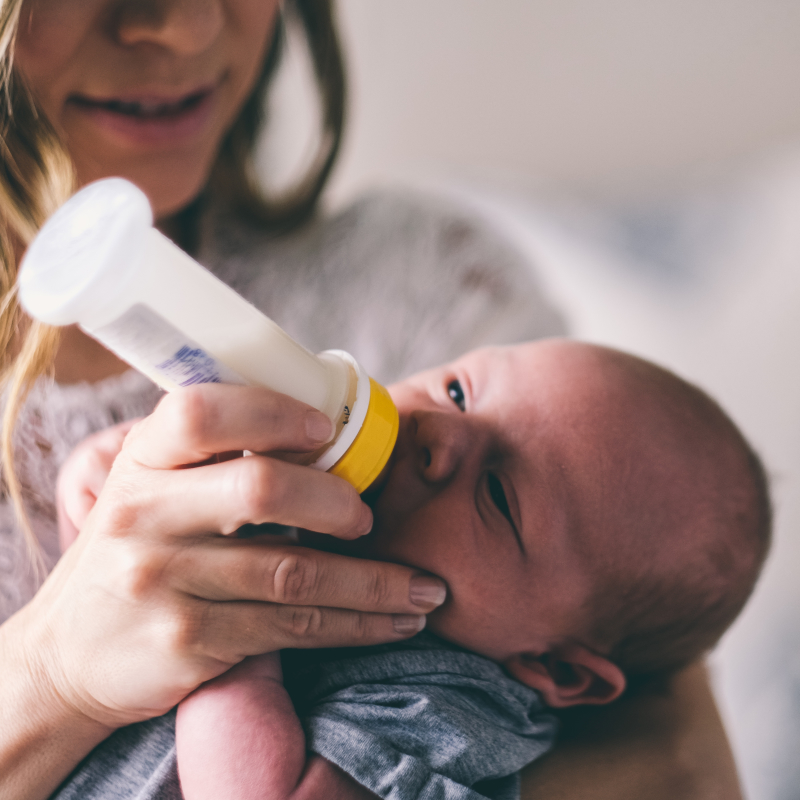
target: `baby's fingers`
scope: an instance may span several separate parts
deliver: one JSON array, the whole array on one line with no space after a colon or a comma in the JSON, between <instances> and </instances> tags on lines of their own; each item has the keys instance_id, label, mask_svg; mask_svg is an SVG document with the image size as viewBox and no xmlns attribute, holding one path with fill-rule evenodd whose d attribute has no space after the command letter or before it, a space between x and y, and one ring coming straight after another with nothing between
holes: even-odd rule
<instances>
[{"instance_id":1,"label":"baby's fingers","mask_svg":"<svg viewBox=\"0 0 800 800\"><path fill-rule=\"evenodd\" d=\"M137 420L129 420L88 437L74 449L60 470L56 488L56 500L59 528L59 536L62 552L73 541L95 503L107 479L114 461L122 448L125 437Z\"/></svg>"}]
</instances>

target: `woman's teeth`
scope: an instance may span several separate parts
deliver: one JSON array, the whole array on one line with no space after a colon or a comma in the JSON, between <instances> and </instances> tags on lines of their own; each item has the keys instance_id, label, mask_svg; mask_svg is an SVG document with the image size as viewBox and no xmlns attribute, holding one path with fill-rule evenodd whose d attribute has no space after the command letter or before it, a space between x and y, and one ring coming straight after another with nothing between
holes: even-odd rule
<instances>
[{"instance_id":1,"label":"woman's teeth","mask_svg":"<svg viewBox=\"0 0 800 800\"><path fill-rule=\"evenodd\" d=\"M147 118L156 118L179 114L195 107L205 98L207 92L199 92L174 102L124 101L120 100L98 101L80 97L74 97L74 102L85 107L102 109L123 115Z\"/></svg>"}]
</instances>

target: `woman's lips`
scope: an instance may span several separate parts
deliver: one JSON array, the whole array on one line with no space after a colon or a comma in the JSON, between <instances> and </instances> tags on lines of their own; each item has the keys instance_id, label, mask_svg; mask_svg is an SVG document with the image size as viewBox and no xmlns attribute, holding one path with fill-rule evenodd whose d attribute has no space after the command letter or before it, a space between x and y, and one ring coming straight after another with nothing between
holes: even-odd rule
<instances>
[{"instance_id":1,"label":"woman's lips","mask_svg":"<svg viewBox=\"0 0 800 800\"><path fill-rule=\"evenodd\" d=\"M215 87L206 87L178 96L167 97L150 94L132 95L110 98L94 98L82 95L72 95L67 102L70 107L99 126L134 143L143 144L167 144L196 135L204 128L210 116L216 94Z\"/></svg>"}]
</instances>

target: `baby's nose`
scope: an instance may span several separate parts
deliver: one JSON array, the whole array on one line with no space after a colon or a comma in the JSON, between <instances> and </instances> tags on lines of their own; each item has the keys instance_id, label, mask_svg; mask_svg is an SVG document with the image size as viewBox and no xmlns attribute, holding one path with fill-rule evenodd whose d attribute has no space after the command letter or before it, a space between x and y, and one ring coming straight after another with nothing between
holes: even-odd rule
<instances>
[{"instance_id":1,"label":"baby's nose","mask_svg":"<svg viewBox=\"0 0 800 800\"><path fill-rule=\"evenodd\" d=\"M466 443L465 439L467 432L458 423L459 417L449 413L433 411L425 411L412 413L412 423L415 427L414 436L418 469L424 480L434 483L450 480L457 472Z\"/></svg>"}]
</instances>

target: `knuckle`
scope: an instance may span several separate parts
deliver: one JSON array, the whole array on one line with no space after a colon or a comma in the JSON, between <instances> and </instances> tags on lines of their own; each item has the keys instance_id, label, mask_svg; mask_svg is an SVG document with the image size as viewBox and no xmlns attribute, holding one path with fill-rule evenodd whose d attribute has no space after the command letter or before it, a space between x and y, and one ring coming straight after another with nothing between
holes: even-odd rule
<instances>
[{"instance_id":1,"label":"knuckle","mask_svg":"<svg viewBox=\"0 0 800 800\"><path fill-rule=\"evenodd\" d=\"M318 637L323 628L323 612L317 607L282 606L278 612L287 633L294 639L305 639Z\"/></svg>"},{"instance_id":2,"label":"knuckle","mask_svg":"<svg viewBox=\"0 0 800 800\"><path fill-rule=\"evenodd\" d=\"M371 629L370 618L367 614L360 612L351 614L351 633L354 641L366 641L370 639Z\"/></svg>"},{"instance_id":3,"label":"knuckle","mask_svg":"<svg viewBox=\"0 0 800 800\"><path fill-rule=\"evenodd\" d=\"M146 601L161 590L164 584L164 576L167 564L166 559L160 554L150 549L137 546L123 546L119 555L115 579L118 589L125 597L138 603Z\"/></svg>"},{"instance_id":4,"label":"knuckle","mask_svg":"<svg viewBox=\"0 0 800 800\"><path fill-rule=\"evenodd\" d=\"M202 637L205 627L203 614L187 608L177 609L162 622L162 629L166 649L173 653L177 658L190 653L196 653L201 649Z\"/></svg>"},{"instance_id":5,"label":"knuckle","mask_svg":"<svg viewBox=\"0 0 800 800\"><path fill-rule=\"evenodd\" d=\"M270 459L255 456L241 459L237 474L235 492L238 503L249 522L261 522L270 521L271 517L281 509L288 494L289 488L285 479Z\"/></svg>"},{"instance_id":6,"label":"knuckle","mask_svg":"<svg viewBox=\"0 0 800 800\"><path fill-rule=\"evenodd\" d=\"M318 571L316 562L306 554L299 553L289 553L283 556L273 574L273 593L275 602L290 605L304 605L312 602L314 593L318 580Z\"/></svg>"},{"instance_id":7,"label":"knuckle","mask_svg":"<svg viewBox=\"0 0 800 800\"><path fill-rule=\"evenodd\" d=\"M127 537L138 529L142 510L138 502L134 498L132 492L125 491L125 485L112 487L112 490L99 499L97 504L98 528L102 530L104 534L113 538Z\"/></svg>"},{"instance_id":8,"label":"knuckle","mask_svg":"<svg viewBox=\"0 0 800 800\"><path fill-rule=\"evenodd\" d=\"M382 570L377 570L371 575L367 589L370 606L376 608L385 608L391 597L390 583Z\"/></svg>"},{"instance_id":9,"label":"knuckle","mask_svg":"<svg viewBox=\"0 0 800 800\"><path fill-rule=\"evenodd\" d=\"M158 409L165 418L174 435L182 441L187 448L201 448L211 422L211 409L206 397L206 393L201 386L194 386L171 392L161 401Z\"/></svg>"}]
</instances>

